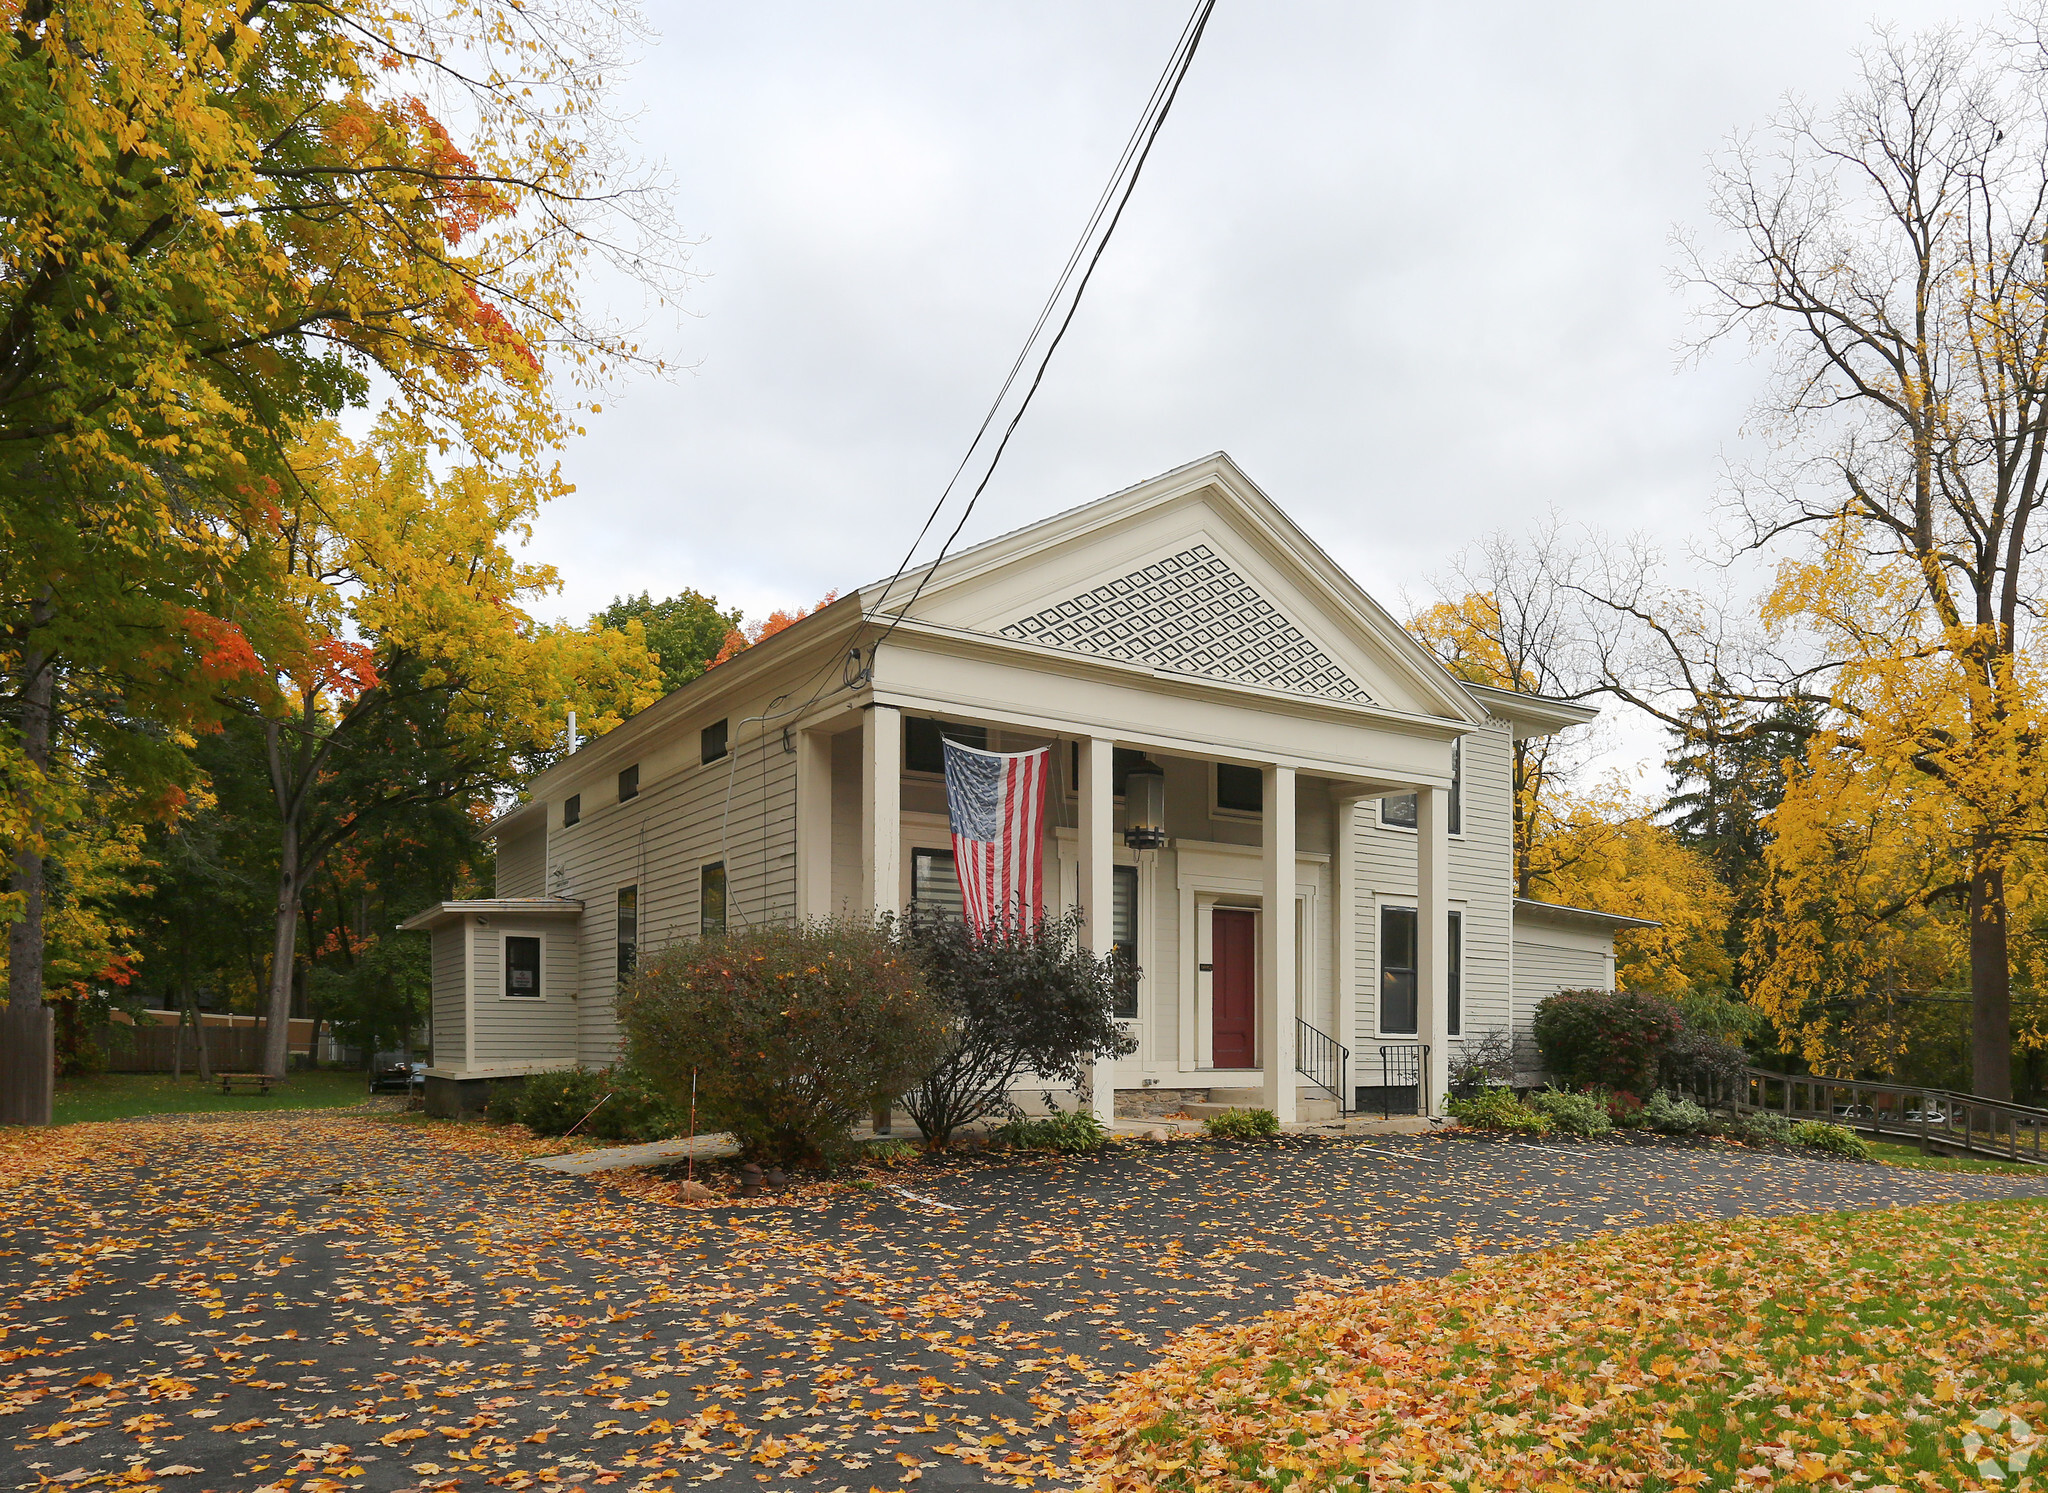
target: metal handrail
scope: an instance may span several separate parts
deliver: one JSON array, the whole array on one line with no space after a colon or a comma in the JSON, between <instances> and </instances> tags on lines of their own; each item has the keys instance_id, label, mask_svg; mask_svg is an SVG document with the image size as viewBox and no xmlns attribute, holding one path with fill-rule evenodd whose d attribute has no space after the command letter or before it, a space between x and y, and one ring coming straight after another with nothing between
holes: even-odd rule
<instances>
[{"instance_id":1,"label":"metal handrail","mask_svg":"<svg viewBox=\"0 0 2048 1493\"><path fill-rule=\"evenodd\" d=\"M1337 1101L1340 1116L1350 1113L1352 1106L1345 1089L1350 1050L1298 1016L1295 1025L1295 1051L1297 1071L1331 1095Z\"/></svg>"},{"instance_id":2,"label":"metal handrail","mask_svg":"<svg viewBox=\"0 0 2048 1493\"><path fill-rule=\"evenodd\" d=\"M2048 1164L2048 1110L1936 1088L1814 1075L1784 1074L1752 1067L1745 1069L1737 1091L1720 1097L1737 1111L1772 1111L1791 1119L1814 1119L1848 1124L1850 1128L1917 1141L1926 1153L1939 1145L2015 1161Z\"/></svg>"},{"instance_id":3,"label":"metal handrail","mask_svg":"<svg viewBox=\"0 0 2048 1493\"><path fill-rule=\"evenodd\" d=\"M1416 1092L1416 1115L1431 1114L1429 1065L1430 1051L1429 1045L1418 1042L1384 1044L1379 1047L1383 1117L1392 1117L1388 1097L1394 1089L1414 1085ZM1393 1081L1397 1072L1401 1082Z\"/></svg>"}]
</instances>

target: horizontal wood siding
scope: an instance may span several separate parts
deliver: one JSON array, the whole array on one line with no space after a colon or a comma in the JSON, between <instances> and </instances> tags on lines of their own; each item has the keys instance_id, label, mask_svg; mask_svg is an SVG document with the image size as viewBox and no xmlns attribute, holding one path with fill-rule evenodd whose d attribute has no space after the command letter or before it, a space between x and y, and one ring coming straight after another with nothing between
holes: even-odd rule
<instances>
[{"instance_id":1,"label":"horizontal wood siding","mask_svg":"<svg viewBox=\"0 0 2048 1493\"><path fill-rule=\"evenodd\" d=\"M475 1036L474 1065L486 1068L568 1058L576 1053L577 1009L577 934L572 920L562 918L525 920L500 915L490 917L483 926L472 926ZM508 936L539 936L543 939L542 994L540 999L508 998L504 995L503 939Z\"/></svg>"},{"instance_id":2,"label":"horizontal wood siding","mask_svg":"<svg viewBox=\"0 0 2048 1493\"><path fill-rule=\"evenodd\" d=\"M536 824L524 834L500 842L497 849L495 896L502 898L538 898L546 895L546 852L547 830L544 824Z\"/></svg>"},{"instance_id":3,"label":"horizontal wood siding","mask_svg":"<svg viewBox=\"0 0 2048 1493\"><path fill-rule=\"evenodd\" d=\"M431 933L430 953L432 982L430 1044L436 1065L456 1068L464 1062L466 1035L463 941L464 925L460 921L434 928Z\"/></svg>"},{"instance_id":4,"label":"horizontal wood siding","mask_svg":"<svg viewBox=\"0 0 2048 1493\"><path fill-rule=\"evenodd\" d=\"M1462 1036L1475 1037L1506 1029L1520 1019L1511 990L1512 876L1511 740L1505 723L1494 722L1464 737L1461 752L1461 834L1450 841L1450 897L1463 916ZM1352 831L1357 837L1357 860L1355 1033L1357 1048L1377 1062L1379 963L1379 907L1384 900L1413 905L1417 882L1417 837L1413 831L1382 826L1376 800L1359 806Z\"/></svg>"},{"instance_id":5,"label":"horizontal wood siding","mask_svg":"<svg viewBox=\"0 0 2048 1493\"><path fill-rule=\"evenodd\" d=\"M603 1066L617 1060L620 1039L615 1016L617 985L617 896L621 887L638 887L638 947L643 960L673 941L699 934L701 869L723 859L727 868L727 926L785 920L795 915L795 756L784 751L780 729L740 723L761 709L733 710L729 758L707 765L694 761L650 782L644 762L639 795L624 803L585 803L579 824L550 830L548 882L551 893L584 901L576 984L581 993L576 1054L584 1065ZM686 726L693 745L700 722Z\"/></svg>"}]
</instances>

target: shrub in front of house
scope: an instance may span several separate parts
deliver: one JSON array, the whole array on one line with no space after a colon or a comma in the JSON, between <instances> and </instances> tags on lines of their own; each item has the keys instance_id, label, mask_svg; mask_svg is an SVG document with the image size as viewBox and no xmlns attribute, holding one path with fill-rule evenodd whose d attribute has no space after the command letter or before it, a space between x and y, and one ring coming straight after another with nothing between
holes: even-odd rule
<instances>
[{"instance_id":1,"label":"shrub in front of house","mask_svg":"<svg viewBox=\"0 0 2048 1493\"><path fill-rule=\"evenodd\" d=\"M1703 1107L1688 1099L1659 1090L1642 1108L1644 1122L1659 1133L1674 1135L1692 1135L1710 1133L1718 1128L1714 1117Z\"/></svg>"},{"instance_id":2,"label":"shrub in front of house","mask_svg":"<svg viewBox=\"0 0 2048 1493\"><path fill-rule=\"evenodd\" d=\"M1792 1144L1795 1123L1781 1114L1759 1110L1744 1114L1725 1125L1723 1133L1734 1139L1752 1143Z\"/></svg>"},{"instance_id":3,"label":"shrub in front of house","mask_svg":"<svg viewBox=\"0 0 2048 1493\"><path fill-rule=\"evenodd\" d=\"M1575 1088L1596 1086L1618 1091L1626 1090L1646 1099L1657 1087L1664 1054L1683 1027L1677 1006L1660 997L1625 992L1583 990L1558 992L1541 1002L1534 1013L1533 1032L1546 1068L1555 1083Z\"/></svg>"},{"instance_id":4,"label":"shrub in front of house","mask_svg":"<svg viewBox=\"0 0 2048 1493\"><path fill-rule=\"evenodd\" d=\"M1452 1098L1446 1105L1446 1111L1464 1125L1475 1129L1494 1130L1538 1135L1547 1133L1552 1126L1547 1118L1527 1105L1507 1087L1487 1088L1470 1098Z\"/></svg>"},{"instance_id":5,"label":"shrub in front of house","mask_svg":"<svg viewBox=\"0 0 2048 1493\"><path fill-rule=\"evenodd\" d=\"M911 915L906 939L924 971L929 988L948 1010L951 1041L945 1056L901 1099L906 1111L932 1145L944 1147L958 1128L990 1116L1014 1113L1009 1094L1027 1072L1048 1089L1078 1085L1093 1059L1128 1055L1138 1044L1114 1018L1118 996L1137 975L1120 955L1098 956L1082 945L1079 911L1023 929L977 933L960 920L928 910Z\"/></svg>"},{"instance_id":6,"label":"shrub in front of house","mask_svg":"<svg viewBox=\"0 0 2048 1493\"><path fill-rule=\"evenodd\" d=\"M1846 1158L1866 1161L1874 1159L1875 1153L1869 1142L1845 1127L1818 1121L1807 1121L1792 1125L1790 1137L1792 1143Z\"/></svg>"},{"instance_id":7,"label":"shrub in front of house","mask_svg":"<svg viewBox=\"0 0 2048 1493\"><path fill-rule=\"evenodd\" d=\"M1107 1142L1108 1134L1098 1118L1089 1110L1078 1109L1071 1111L1056 1111L1045 1117L1016 1116L990 1134L990 1141L995 1145L1015 1149L1083 1153L1099 1150Z\"/></svg>"},{"instance_id":8,"label":"shrub in front of house","mask_svg":"<svg viewBox=\"0 0 2048 1493\"><path fill-rule=\"evenodd\" d=\"M1616 1091L1601 1091L1597 1093L1613 1125L1620 1129L1643 1128L1651 1123L1645 1116L1645 1103L1640 1097L1626 1090Z\"/></svg>"},{"instance_id":9,"label":"shrub in front of house","mask_svg":"<svg viewBox=\"0 0 2048 1493\"><path fill-rule=\"evenodd\" d=\"M632 1065L676 1104L686 1104L696 1074L700 1131L729 1130L750 1159L785 1163L832 1164L851 1154L854 1124L926 1077L951 1047L950 1019L916 959L884 923L827 918L803 923L745 927L673 945L643 960L620 997L618 1011Z\"/></svg>"},{"instance_id":10,"label":"shrub in front of house","mask_svg":"<svg viewBox=\"0 0 2048 1493\"><path fill-rule=\"evenodd\" d=\"M1204 1120L1204 1130L1210 1137L1219 1138L1246 1139L1269 1137L1277 1134L1279 1127L1276 1115L1270 1110L1262 1108L1232 1108Z\"/></svg>"},{"instance_id":11,"label":"shrub in front of house","mask_svg":"<svg viewBox=\"0 0 2048 1493\"><path fill-rule=\"evenodd\" d=\"M1447 1085L1452 1095L1469 1099L1492 1087L1510 1085L1516 1074L1512 1037L1506 1031L1495 1030L1480 1036L1462 1039L1453 1047L1447 1074Z\"/></svg>"},{"instance_id":12,"label":"shrub in front of house","mask_svg":"<svg viewBox=\"0 0 2048 1493\"><path fill-rule=\"evenodd\" d=\"M558 1136L564 1134L596 1104L603 1093L598 1071L574 1067L528 1075L522 1082L497 1088L492 1094L487 1111L491 1118L522 1124L539 1136Z\"/></svg>"},{"instance_id":13,"label":"shrub in front of house","mask_svg":"<svg viewBox=\"0 0 2048 1493\"><path fill-rule=\"evenodd\" d=\"M525 1125L537 1135L558 1136L571 1132L609 1143L634 1143L668 1139L685 1131L688 1112L678 1109L659 1088L627 1066L606 1069L571 1068L529 1075L519 1087L492 1101L491 1115Z\"/></svg>"},{"instance_id":14,"label":"shrub in front of house","mask_svg":"<svg viewBox=\"0 0 2048 1493\"><path fill-rule=\"evenodd\" d=\"M1547 1088L1533 1093L1526 1100L1529 1107L1547 1120L1556 1132L1586 1138L1609 1133L1614 1127L1600 1098L1592 1094L1570 1092L1554 1088Z\"/></svg>"}]
</instances>

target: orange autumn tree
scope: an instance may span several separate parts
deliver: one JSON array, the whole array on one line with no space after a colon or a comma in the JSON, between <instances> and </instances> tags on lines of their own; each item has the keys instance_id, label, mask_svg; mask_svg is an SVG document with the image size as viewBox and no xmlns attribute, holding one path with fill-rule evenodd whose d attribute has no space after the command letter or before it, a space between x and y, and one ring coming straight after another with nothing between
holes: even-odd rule
<instances>
[{"instance_id":1,"label":"orange autumn tree","mask_svg":"<svg viewBox=\"0 0 2048 1493\"><path fill-rule=\"evenodd\" d=\"M839 593L835 590L829 592L811 608L777 609L763 620L729 628L721 647L709 664L713 668L766 638L771 637L837 600Z\"/></svg>"}]
</instances>

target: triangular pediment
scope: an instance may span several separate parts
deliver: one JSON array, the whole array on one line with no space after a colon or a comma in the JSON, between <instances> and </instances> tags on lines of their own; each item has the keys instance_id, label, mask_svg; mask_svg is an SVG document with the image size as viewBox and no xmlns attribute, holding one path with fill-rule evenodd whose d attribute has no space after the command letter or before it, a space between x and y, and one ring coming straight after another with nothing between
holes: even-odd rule
<instances>
[{"instance_id":1,"label":"triangular pediment","mask_svg":"<svg viewBox=\"0 0 2048 1493\"><path fill-rule=\"evenodd\" d=\"M1000 628L1004 636L1065 649L1148 664L1160 669L1308 695L1370 703L1369 693L1317 642L1311 638L1206 541L1200 541Z\"/></svg>"},{"instance_id":2,"label":"triangular pediment","mask_svg":"<svg viewBox=\"0 0 2048 1493\"><path fill-rule=\"evenodd\" d=\"M1225 457L1218 455L950 557L933 575L908 577L889 600L919 593L914 615L926 622L1067 652L1114 659L1180 675L1410 713L1479 720L1484 714L1446 670ZM862 600L870 614L893 609L874 587Z\"/></svg>"}]
</instances>

